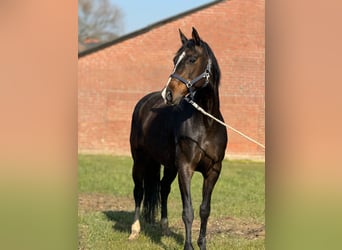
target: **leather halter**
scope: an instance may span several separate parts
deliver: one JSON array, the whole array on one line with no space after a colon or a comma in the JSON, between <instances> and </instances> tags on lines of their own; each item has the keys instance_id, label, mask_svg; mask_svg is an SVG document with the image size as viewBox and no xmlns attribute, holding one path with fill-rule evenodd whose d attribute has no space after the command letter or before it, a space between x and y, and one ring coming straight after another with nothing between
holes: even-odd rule
<instances>
[{"instance_id":1,"label":"leather halter","mask_svg":"<svg viewBox=\"0 0 342 250\"><path fill-rule=\"evenodd\" d=\"M193 87L195 83L196 83L202 79L205 78L205 84L200 88L203 88L207 86L208 85L211 71L211 65L212 63L210 58L209 57L206 69L204 72L192 80L187 80L182 77L174 72L170 76L170 78L174 78L185 84L188 89L190 94L190 98L192 99L194 95L195 91L194 87Z\"/></svg>"}]
</instances>

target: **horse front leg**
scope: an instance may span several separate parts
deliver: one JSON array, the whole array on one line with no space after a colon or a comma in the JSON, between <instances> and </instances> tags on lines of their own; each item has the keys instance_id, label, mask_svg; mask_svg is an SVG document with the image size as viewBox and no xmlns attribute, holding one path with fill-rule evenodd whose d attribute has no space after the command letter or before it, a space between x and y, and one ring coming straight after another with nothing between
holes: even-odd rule
<instances>
[{"instance_id":1,"label":"horse front leg","mask_svg":"<svg viewBox=\"0 0 342 250\"><path fill-rule=\"evenodd\" d=\"M210 208L211 198L212 192L219 176L221 167L221 163L217 163L209 172L206 176L205 174L204 177L202 195L202 202L200 206L200 213L201 223L199 237L197 243L201 250L205 250L206 248L206 236L207 224L210 213L211 206Z\"/></svg>"},{"instance_id":2,"label":"horse front leg","mask_svg":"<svg viewBox=\"0 0 342 250\"><path fill-rule=\"evenodd\" d=\"M192 231L192 225L194 217L194 213L191 200L190 187L191 179L193 172L189 170L191 168L187 168L183 169L178 170L178 179L180 191L181 192L182 202L183 208L182 217L185 227L186 237L185 241L184 250L190 250L194 249L192 243L192 234L191 229Z\"/></svg>"}]
</instances>

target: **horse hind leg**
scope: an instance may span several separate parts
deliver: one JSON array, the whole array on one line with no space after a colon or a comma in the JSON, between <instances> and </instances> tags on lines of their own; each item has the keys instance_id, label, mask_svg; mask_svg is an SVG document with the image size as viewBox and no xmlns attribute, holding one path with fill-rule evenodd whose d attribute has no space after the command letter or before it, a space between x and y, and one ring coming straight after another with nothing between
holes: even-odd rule
<instances>
[{"instance_id":1,"label":"horse hind leg","mask_svg":"<svg viewBox=\"0 0 342 250\"><path fill-rule=\"evenodd\" d=\"M170 235L171 233L168 226L168 219L167 202L169 194L171 189L171 185L177 175L177 172L176 168L172 167L164 167L164 175L161 181L161 222L162 233L165 235Z\"/></svg>"},{"instance_id":2,"label":"horse hind leg","mask_svg":"<svg viewBox=\"0 0 342 250\"><path fill-rule=\"evenodd\" d=\"M135 202L135 208L134 221L131 227L131 233L128 240L132 240L136 239L139 235L141 228L139 219L140 215L140 208L143 197L143 191L144 193L143 184L143 176L144 170L143 165L139 165L134 162L132 174L133 179L134 183L134 189L133 193Z\"/></svg>"},{"instance_id":3,"label":"horse hind leg","mask_svg":"<svg viewBox=\"0 0 342 250\"><path fill-rule=\"evenodd\" d=\"M220 172L221 171L216 169L221 169L221 163L217 163L218 166L215 165L210 171L206 177L204 177L202 195L202 202L200 206L200 213L201 223L199 237L197 243L199 247L201 250L205 250L206 248L206 236L207 224L210 213L210 205L212 192L219 176Z\"/></svg>"}]
</instances>

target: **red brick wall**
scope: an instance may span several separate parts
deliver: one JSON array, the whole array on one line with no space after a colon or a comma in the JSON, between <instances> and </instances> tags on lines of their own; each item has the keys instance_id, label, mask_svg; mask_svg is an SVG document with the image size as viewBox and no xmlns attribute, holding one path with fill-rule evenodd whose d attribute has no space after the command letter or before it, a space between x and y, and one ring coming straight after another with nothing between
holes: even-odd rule
<instances>
[{"instance_id":1,"label":"red brick wall","mask_svg":"<svg viewBox=\"0 0 342 250\"><path fill-rule=\"evenodd\" d=\"M222 74L220 91L221 103L221 110L227 123L263 143L265 139L265 61L264 39L265 35L264 18L265 0L232 0L218 3L154 28L147 32L125 40L79 58L78 83L79 89L78 93L79 121L78 135L80 152L95 152L121 154L129 154L129 138L131 115L135 104L143 96L149 92L162 89L165 85L173 66L172 61L174 54L180 46L178 28L182 29L183 33L191 38L191 26L195 27L201 36L212 48L218 60ZM228 130L229 136L229 141L227 149L227 156L264 156L264 150L233 132Z\"/></svg>"}]
</instances>

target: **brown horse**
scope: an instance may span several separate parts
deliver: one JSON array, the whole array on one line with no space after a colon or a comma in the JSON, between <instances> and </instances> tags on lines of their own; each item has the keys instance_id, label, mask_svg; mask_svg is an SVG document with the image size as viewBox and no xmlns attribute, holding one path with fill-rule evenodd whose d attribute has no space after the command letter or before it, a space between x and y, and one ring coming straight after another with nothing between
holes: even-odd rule
<instances>
[{"instance_id":1,"label":"brown horse","mask_svg":"<svg viewBox=\"0 0 342 250\"><path fill-rule=\"evenodd\" d=\"M192 242L191 229L194 216L190 192L190 184L194 171L199 171L203 176L203 198L200 208L201 223L199 237L197 242L201 250L206 248L206 233L207 223L210 212L210 205L212 192L221 170L221 165L224 158L227 141L227 133L225 127L199 112L189 104L189 100L195 101L209 113L223 120L220 110L219 93L220 70L216 58L207 43L200 39L198 32L193 27L192 34L192 39L188 39L179 29L182 45L174 57L174 69L165 88L161 91L148 94L139 101L134 110L132 119L130 141L132 155L134 162L132 174L134 182L135 214L130 239L136 238L140 231L140 224L139 219L141 203L143 199L143 217L148 222L154 222L157 209L161 204L161 224L163 232L168 232L167 201L172 183L178 173L178 181L181 194L183 207L182 218L185 225L186 235L184 249L193 249ZM161 165L164 166L163 177L160 181Z\"/></svg>"}]
</instances>

